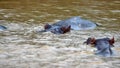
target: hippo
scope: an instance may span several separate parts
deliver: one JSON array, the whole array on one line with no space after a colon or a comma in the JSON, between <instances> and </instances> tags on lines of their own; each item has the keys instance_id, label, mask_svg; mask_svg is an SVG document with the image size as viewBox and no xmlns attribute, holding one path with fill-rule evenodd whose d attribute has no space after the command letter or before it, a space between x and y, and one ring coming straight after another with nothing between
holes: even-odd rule
<instances>
[{"instance_id":1,"label":"hippo","mask_svg":"<svg viewBox=\"0 0 120 68\"><path fill-rule=\"evenodd\" d=\"M6 30L8 28L2 25L0 25L0 31Z\"/></svg>"},{"instance_id":2,"label":"hippo","mask_svg":"<svg viewBox=\"0 0 120 68\"><path fill-rule=\"evenodd\" d=\"M98 49L95 51L95 55L97 55L107 57L113 56L113 54L114 54L112 49L110 48L115 46L113 45L114 43L114 36L112 39L108 38L94 39L96 38L88 38L87 41L83 42L88 45L89 44L90 44L94 47Z\"/></svg>"},{"instance_id":3,"label":"hippo","mask_svg":"<svg viewBox=\"0 0 120 68\"><path fill-rule=\"evenodd\" d=\"M97 25L97 24L94 23L88 20L82 19L81 17L77 16L73 17L72 17L68 19L57 22L51 25L52 24L47 24L44 26L44 30L40 31L41 32L45 32L49 31L55 34L63 34L69 32L71 31L69 30L86 30L95 29Z\"/></svg>"}]
</instances>

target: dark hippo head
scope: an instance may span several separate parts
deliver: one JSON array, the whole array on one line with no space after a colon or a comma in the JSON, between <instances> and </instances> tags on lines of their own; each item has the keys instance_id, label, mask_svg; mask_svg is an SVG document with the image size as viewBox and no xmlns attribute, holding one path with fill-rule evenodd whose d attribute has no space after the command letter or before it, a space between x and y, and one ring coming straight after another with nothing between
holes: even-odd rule
<instances>
[{"instance_id":1,"label":"dark hippo head","mask_svg":"<svg viewBox=\"0 0 120 68\"><path fill-rule=\"evenodd\" d=\"M114 36L112 39L108 38L97 39L93 38L89 38L83 43L86 43L88 46L88 44L92 45L92 46L97 48L97 51L94 53L97 55L106 56L104 57L109 57L113 55L113 51L112 51L111 47L114 47L113 43L114 45Z\"/></svg>"},{"instance_id":2,"label":"dark hippo head","mask_svg":"<svg viewBox=\"0 0 120 68\"><path fill-rule=\"evenodd\" d=\"M0 25L0 31L6 30L8 28L2 25Z\"/></svg>"},{"instance_id":3,"label":"dark hippo head","mask_svg":"<svg viewBox=\"0 0 120 68\"><path fill-rule=\"evenodd\" d=\"M55 26L47 24L44 26L44 30L41 32L45 32L49 31L55 34L63 34L69 32L70 32L71 26Z\"/></svg>"}]
</instances>

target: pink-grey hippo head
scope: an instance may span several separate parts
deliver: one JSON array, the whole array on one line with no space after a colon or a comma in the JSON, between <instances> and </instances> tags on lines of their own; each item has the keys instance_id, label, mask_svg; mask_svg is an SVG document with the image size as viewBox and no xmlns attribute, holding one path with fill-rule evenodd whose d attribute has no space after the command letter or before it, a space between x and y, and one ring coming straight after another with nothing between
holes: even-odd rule
<instances>
[{"instance_id":1,"label":"pink-grey hippo head","mask_svg":"<svg viewBox=\"0 0 120 68\"><path fill-rule=\"evenodd\" d=\"M94 39L96 38L88 38L84 43L88 45L90 44L92 46L98 49L97 50L96 52L95 50L95 54L98 55L108 57L112 56L114 54L112 49L110 48L115 46L113 45L115 41L114 40L114 36L112 39L108 38Z\"/></svg>"}]
</instances>

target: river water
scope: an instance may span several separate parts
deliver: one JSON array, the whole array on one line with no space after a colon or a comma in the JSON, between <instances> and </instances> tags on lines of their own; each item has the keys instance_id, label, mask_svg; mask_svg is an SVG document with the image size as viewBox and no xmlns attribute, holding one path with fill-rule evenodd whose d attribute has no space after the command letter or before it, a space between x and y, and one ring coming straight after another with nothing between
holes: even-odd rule
<instances>
[{"instance_id":1,"label":"river water","mask_svg":"<svg viewBox=\"0 0 120 68\"><path fill-rule=\"evenodd\" d=\"M0 0L0 25L2 25L6 26L9 30L1 31L0 32L0 68L120 68L120 1L118 0ZM79 16L83 18L94 22L98 24L99 25L96 29L92 30L82 31L78 31L72 30L71 32L64 34L58 35L48 32L42 33L38 33L35 31L42 30L44 25L47 23L55 23L55 22L69 18L74 16ZM89 37L102 38L107 37L111 38L114 36L115 38L115 47L112 48L115 53L115 56L111 57L102 57L94 55L94 51L96 49L82 44Z\"/></svg>"}]
</instances>

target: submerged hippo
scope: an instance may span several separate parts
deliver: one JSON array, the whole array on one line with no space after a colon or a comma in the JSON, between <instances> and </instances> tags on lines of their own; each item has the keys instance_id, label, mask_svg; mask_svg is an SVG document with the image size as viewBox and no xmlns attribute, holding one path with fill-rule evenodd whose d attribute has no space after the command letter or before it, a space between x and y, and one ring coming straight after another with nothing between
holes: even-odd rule
<instances>
[{"instance_id":1,"label":"submerged hippo","mask_svg":"<svg viewBox=\"0 0 120 68\"><path fill-rule=\"evenodd\" d=\"M94 29L96 26L96 24L88 20L85 20L79 17L80 16L75 16L77 17L74 17L64 20L58 22L51 25L50 24L46 24L44 27L44 30L40 31L41 32L51 31L52 33L59 34L63 34L70 31L71 30L87 30Z\"/></svg>"},{"instance_id":2,"label":"submerged hippo","mask_svg":"<svg viewBox=\"0 0 120 68\"><path fill-rule=\"evenodd\" d=\"M0 31L3 30L7 29L5 26L1 25L0 26Z\"/></svg>"},{"instance_id":3,"label":"submerged hippo","mask_svg":"<svg viewBox=\"0 0 120 68\"><path fill-rule=\"evenodd\" d=\"M97 39L93 38L88 38L87 41L83 42L86 43L88 45L89 44L94 45L92 46L97 48L97 52L96 50L95 53L97 55L108 57L109 57L113 55L113 51L112 51L111 47L114 47L113 43L114 45L114 36L112 39L108 38Z\"/></svg>"}]
</instances>

